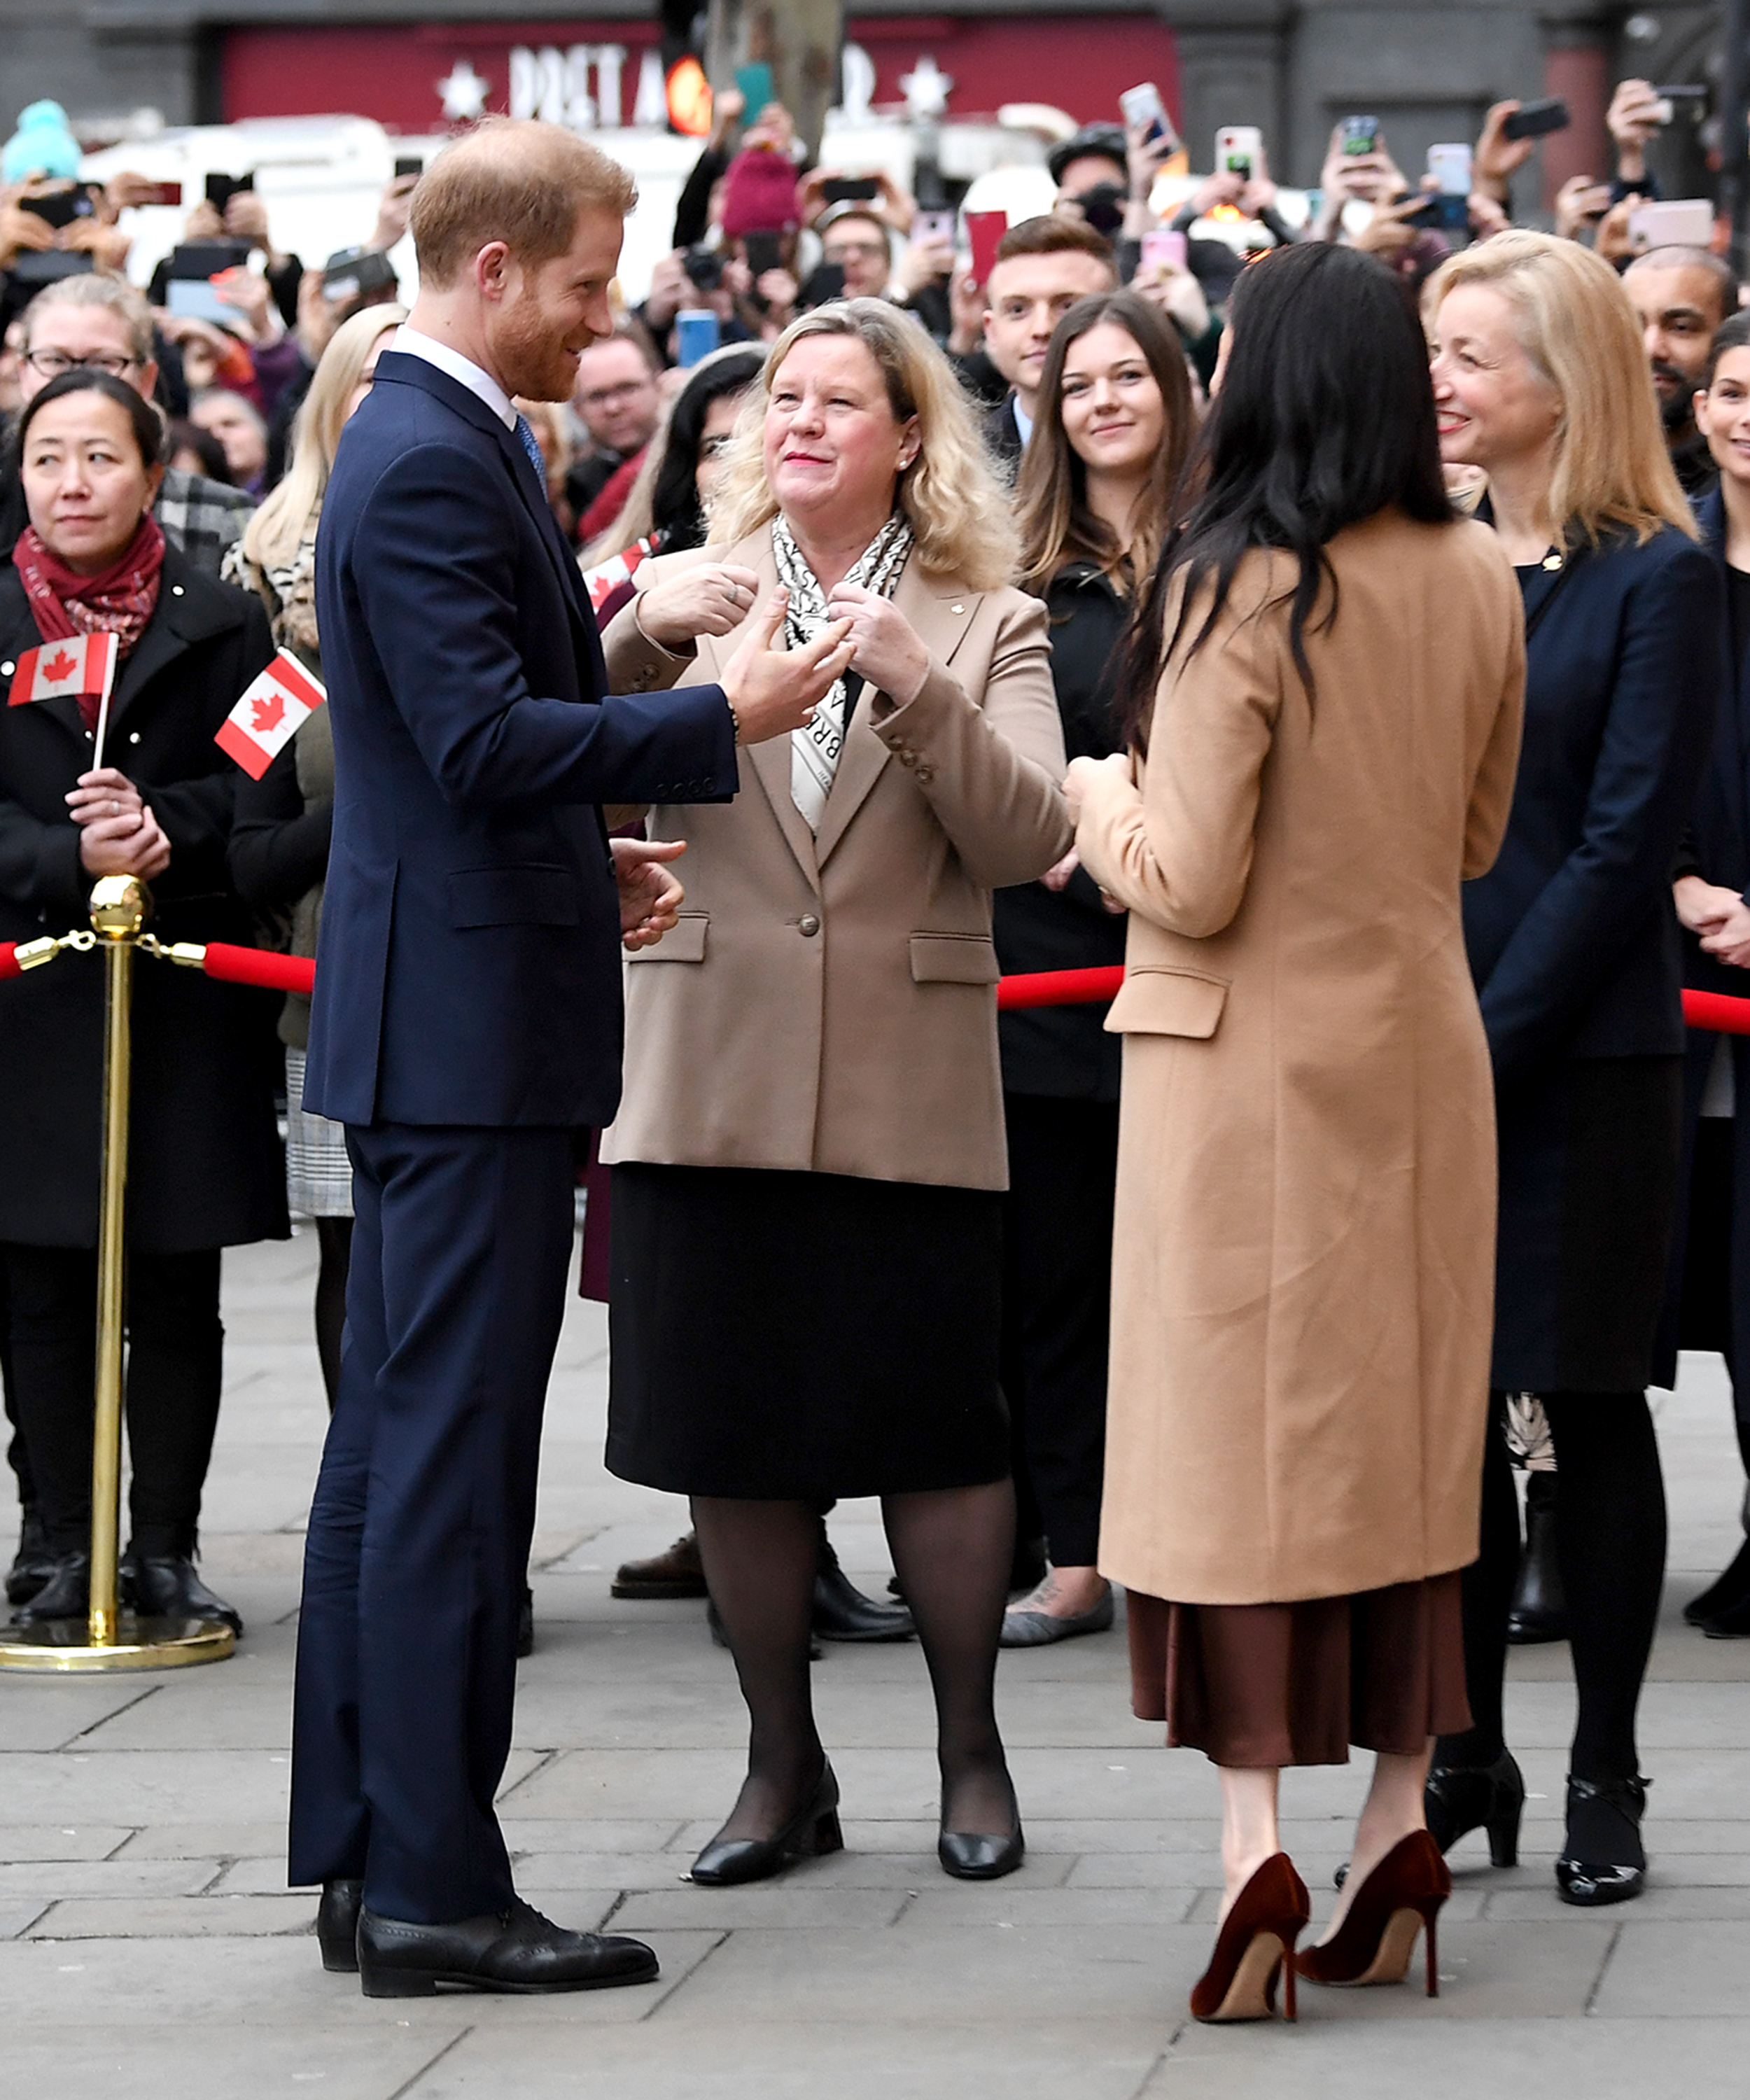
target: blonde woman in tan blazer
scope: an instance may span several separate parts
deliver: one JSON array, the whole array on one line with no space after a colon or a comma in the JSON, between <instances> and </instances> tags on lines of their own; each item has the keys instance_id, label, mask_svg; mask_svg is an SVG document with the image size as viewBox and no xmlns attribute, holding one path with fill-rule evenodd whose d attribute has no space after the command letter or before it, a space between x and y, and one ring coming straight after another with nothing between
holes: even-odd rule
<instances>
[{"instance_id":1,"label":"blonde woman in tan blazer","mask_svg":"<svg viewBox=\"0 0 1750 2100\"><path fill-rule=\"evenodd\" d=\"M750 752L743 792L731 805L651 810L650 836L686 839L687 903L677 930L629 969L626 1095L602 1150L613 1171L610 1467L623 1477L690 1496L703 1562L751 1714L749 1771L734 1812L693 1869L705 1883L751 1881L840 1843L837 1787L810 1710L809 1649L818 1508L835 1495L879 1495L897 1568L922 1640L938 1708L944 1869L986 1879L1020 1864L1022 1833L991 1701L1014 1528L1007 1416L998 1382L1003 1145L990 891L1041 875L1070 843L1043 607L1013 589L1014 530L946 360L912 320L881 301L858 299L822 308L784 333L742 418L705 548L647 563L606 640L615 680L649 688L709 675L778 585L793 642L841 618L852 623L852 670L807 730Z\"/></svg>"},{"instance_id":2,"label":"blonde woman in tan blazer","mask_svg":"<svg viewBox=\"0 0 1750 2100\"><path fill-rule=\"evenodd\" d=\"M1082 861L1131 916L1126 979L1107 1025L1124 1037L1107 1466L1100 1567L1128 1589L1135 1708L1221 1767L1226 1905L1214 1956L1191 2002L1200 2019L1265 2017L1281 1970L1323 1982L1400 1981L1425 1923L1433 1987L1434 1919L1450 1882L1422 1814L1430 1739L1466 1713L1458 1571L1475 1557L1491 1331L1496 1161L1490 1064L1461 934L1460 885L1492 862L1513 794L1523 677L1519 593L1487 528L1455 519L1444 495L1425 346L1395 283L1370 258L1326 245L1289 249L1246 271L1234 304L1231 360L1200 451L1201 495L1157 578L1153 606L1166 660L1136 665L1131 755L1076 761L1068 779ZM1285 1765L1346 1762L1351 1741L1378 1754L1345 1887L1327 1938L1295 1958L1307 1897L1276 1836L1277 1772Z\"/></svg>"}]
</instances>

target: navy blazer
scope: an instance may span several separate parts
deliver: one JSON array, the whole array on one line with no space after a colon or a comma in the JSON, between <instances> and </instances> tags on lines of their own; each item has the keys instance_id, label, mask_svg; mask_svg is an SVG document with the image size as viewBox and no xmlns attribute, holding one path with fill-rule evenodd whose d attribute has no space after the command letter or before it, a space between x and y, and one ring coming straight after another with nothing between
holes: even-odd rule
<instances>
[{"instance_id":1,"label":"navy blazer","mask_svg":"<svg viewBox=\"0 0 1750 2100\"><path fill-rule=\"evenodd\" d=\"M309 1108L350 1123L555 1127L606 1124L618 1105L623 1031L618 901L599 803L728 801L738 788L733 721L718 686L611 698L598 638L574 558L553 521L544 489L517 438L476 395L423 360L390 351L380 360L372 390L345 430L324 500L316 551L318 615L336 757L337 790L304 1096Z\"/></svg>"},{"instance_id":2,"label":"navy blazer","mask_svg":"<svg viewBox=\"0 0 1750 2100\"><path fill-rule=\"evenodd\" d=\"M1530 640L1523 752L1506 838L1492 870L1465 888L1464 929L1498 1083L1524 1079L1554 1060L1682 1053L1679 932L1671 897L1672 868L1712 741L1721 681L1721 580L1708 553L1673 527L1664 527L1642 545L1622 534L1570 557L1567 571L1520 570Z\"/></svg>"},{"instance_id":3,"label":"navy blazer","mask_svg":"<svg viewBox=\"0 0 1750 2100\"><path fill-rule=\"evenodd\" d=\"M1742 660L1734 660L1730 618L1721 615L1718 625L1721 695L1710 761L1705 769L1693 814L1689 854L1706 881L1742 892L1750 888L1750 637ZM1703 953L1695 936L1685 936L1685 984L1740 996L1750 996L1750 973ZM1726 523L1723 497L1717 488L1697 504L1697 516L1720 580L1723 599L1726 585Z\"/></svg>"}]
</instances>

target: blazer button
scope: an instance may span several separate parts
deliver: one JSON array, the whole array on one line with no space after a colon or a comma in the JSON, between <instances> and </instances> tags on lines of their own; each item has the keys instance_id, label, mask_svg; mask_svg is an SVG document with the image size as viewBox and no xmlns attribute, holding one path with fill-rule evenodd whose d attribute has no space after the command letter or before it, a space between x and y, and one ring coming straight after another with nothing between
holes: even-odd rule
<instances>
[{"instance_id":1,"label":"blazer button","mask_svg":"<svg viewBox=\"0 0 1750 2100\"><path fill-rule=\"evenodd\" d=\"M128 740L130 744L138 745L140 741L140 735L137 730L130 733Z\"/></svg>"},{"instance_id":2,"label":"blazer button","mask_svg":"<svg viewBox=\"0 0 1750 2100\"><path fill-rule=\"evenodd\" d=\"M805 938L812 938L817 935L820 929L820 920L815 915L809 914L802 916L798 922L798 932Z\"/></svg>"}]
</instances>

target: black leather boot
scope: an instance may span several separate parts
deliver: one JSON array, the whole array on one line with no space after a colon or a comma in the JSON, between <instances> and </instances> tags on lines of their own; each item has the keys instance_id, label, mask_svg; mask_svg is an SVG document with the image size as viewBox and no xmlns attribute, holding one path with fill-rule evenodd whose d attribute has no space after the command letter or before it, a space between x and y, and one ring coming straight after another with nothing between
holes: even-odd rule
<instances>
[{"instance_id":1,"label":"black leather boot","mask_svg":"<svg viewBox=\"0 0 1750 2100\"><path fill-rule=\"evenodd\" d=\"M212 1592L198 1577L190 1555L173 1554L139 1554L130 1546L122 1560L121 1574L125 1597L140 1617L214 1620L227 1625L240 1639L244 1633L243 1621L236 1608Z\"/></svg>"},{"instance_id":2,"label":"black leather boot","mask_svg":"<svg viewBox=\"0 0 1750 2100\"><path fill-rule=\"evenodd\" d=\"M28 1600L13 1611L11 1616L14 1625L26 1626L54 1620L87 1618L90 1604L90 1564L88 1553L82 1551L54 1557L51 1577Z\"/></svg>"},{"instance_id":3,"label":"black leather boot","mask_svg":"<svg viewBox=\"0 0 1750 2100\"><path fill-rule=\"evenodd\" d=\"M859 1591L845 1575L822 1524L812 1608L812 1630L820 1639L834 1641L880 1643L908 1639L916 1630L910 1613L903 1605L876 1600Z\"/></svg>"},{"instance_id":4,"label":"black leather boot","mask_svg":"<svg viewBox=\"0 0 1750 2100\"><path fill-rule=\"evenodd\" d=\"M1556 1545L1556 1511L1557 1476L1546 1471L1533 1471L1528 1475L1526 1507L1526 1539L1508 1619L1507 1639L1512 1644L1535 1644L1565 1640L1568 1636L1568 1624Z\"/></svg>"},{"instance_id":5,"label":"black leather boot","mask_svg":"<svg viewBox=\"0 0 1750 2100\"><path fill-rule=\"evenodd\" d=\"M50 1551L46 1529L38 1508L33 1503L21 1505L20 1537L15 1558L6 1579L6 1598L10 1605L22 1605L34 1597L55 1574L55 1558Z\"/></svg>"}]
</instances>

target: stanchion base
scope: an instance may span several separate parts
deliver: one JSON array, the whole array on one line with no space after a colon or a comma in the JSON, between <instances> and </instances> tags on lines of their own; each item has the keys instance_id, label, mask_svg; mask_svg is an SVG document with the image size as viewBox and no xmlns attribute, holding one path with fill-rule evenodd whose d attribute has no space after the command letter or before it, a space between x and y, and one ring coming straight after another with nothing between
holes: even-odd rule
<instances>
[{"instance_id":1,"label":"stanchion base","mask_svg":"<svg viewBox=\"0 0 1750 2100\"><path fill-rule=\"evenodd\" d=\"M90 1643L87 1622L82 1619L54 1620L32 1626L7 1628L0 1639L0 1670L60 1674L161 1669L216 1661L231 1654L236 1642L232 1629L223 1621L182 1617L141 1617L126 1611L119 1615L115 1643L98 1648Z\"/></svg>"}]
</instances>

